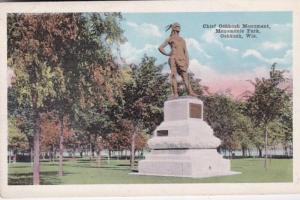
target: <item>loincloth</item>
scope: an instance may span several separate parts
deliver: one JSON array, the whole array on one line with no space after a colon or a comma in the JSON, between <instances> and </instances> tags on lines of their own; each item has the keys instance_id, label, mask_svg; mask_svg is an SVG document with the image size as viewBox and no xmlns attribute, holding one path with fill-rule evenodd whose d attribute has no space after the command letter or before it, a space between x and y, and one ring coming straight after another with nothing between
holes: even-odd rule
<instances>
[{"instance_id":1,"label":"loincloth","mask_svg":"<svg viewBox=\"0 0 300 200\"><path fill-rule=\"evenodd\" d=\"M187 62L185 58L178 58L170 57L169 59L169 63L171 68L174 67L176 67L178 73L185 72L187 71L188 67L188 66Z\"/></svg>"}]
</instances>

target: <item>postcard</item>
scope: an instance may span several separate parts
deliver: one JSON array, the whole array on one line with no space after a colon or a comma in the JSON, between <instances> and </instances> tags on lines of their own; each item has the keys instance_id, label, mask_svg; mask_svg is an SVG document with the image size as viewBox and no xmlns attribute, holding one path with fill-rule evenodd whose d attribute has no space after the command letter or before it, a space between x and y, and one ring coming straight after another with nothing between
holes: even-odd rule
<instances>
[{"instance_id":1,"label":"postcard","mask_svg":"<svg viewBox=\"0 0 300 200\"><path fill-rule=\"evenodd\" d=\"M230 1L146 1L1 3L0 14L1 51L0 55L1 75L1 190L2 197L115 196L197 195L238 194L283 194L300 192L299 131L299 68L299 4L294 1Z\"/></svg>"}]
</instances>

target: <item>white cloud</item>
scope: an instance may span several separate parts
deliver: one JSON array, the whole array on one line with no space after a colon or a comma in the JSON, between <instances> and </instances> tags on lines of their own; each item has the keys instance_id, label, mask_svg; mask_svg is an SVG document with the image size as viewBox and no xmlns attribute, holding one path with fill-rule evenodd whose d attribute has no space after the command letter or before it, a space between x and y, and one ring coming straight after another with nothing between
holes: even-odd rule
<instances>
[{"instance_id":1,"label":"white cloud","mask_svg":"<svg viewBox=\"0 0 300 200\"><path fill-rule=\"evenodd\" d=\"M257 68L251 71L236 73L227 74L221 73L215 70L210 66L201 64L197 59L191 59L189 70L194 73L196 78L200 78L203 84L209 87L209 92L223 92L230 89L233 96L237 97L241 94L246 91L253 91L253 86L247 80L253 80L257 77L259 78L268 76L268 67L264 66L257 67Z\"/></svg>"},{"instance_id":2,"label":"white cloud","mask_svg":"<svg viewBox=\"0 0 300 200\"><path fill-rule=\"evenodd\" d=\"M271 59L272 63L275 62L277 62L279 64L285 64L287 65L292 63L292 58L293 52L290 48L289 50L287 50L282 58L275 58Z\"/></svg>"},{"instance_id":3,"label":"white cloud","mask_svg":"<svg viewBox=\"0 0 300 200\"><path fill-rule=\"evenodd\" d=\"M276 58L270 58L270 59L265 57L258 51L254 49L248 49L243 53L242 57L244 58L249 57L254 57L260 60L269 64L271 64L275 62L279 64L291 64L292 60L292 51L291 49L287 50L284 56L280 58L274 57Z\"/></svg>"},{"instance_id":4,"label":"white cloud","mask_svg":"<svg viewBox=\"0 0 300 200\"><path fill-rule=\"evenodd\" d=\"M133 46L131 43L127 42L120 46L120 53L122 58L126 60L124 61L128 64L141 62L140 61L141 57L145 54L151 54L158 50L157 49L158 45L149 44L145 44L145 46L144 47L139 49Z\"/></svg>"},{"instance_id":5,"label":"white cloud","mask_svg":"<svg viewBox=\"0 0 300 200\"><path fill-rule=\"evenodd\" d=\"M267 62L267 59L263 57L261 53L254 49L247 49L243 55L242 56L243 58L247 57L251 57L251 56L263 61Z\"/></svg>"},{"instance_id":6,"label":"white cloud","mask_svg":"<svg viewBox=\"0 0 300 200\"><path fill-rule=\"evenodd\" d=\"M265 41L267 42L262 43L262 48L267 50L270 49L275 50L279 50L286 47L287 45L286 43L282 42L273 42Z\"/></svg>"},{"instance_id":7,"label":"white cloud","mask_svg":"<svg viewBox=\"0 0 300 200\"><path fill-rule=\"evenodd\" d=\"M201 39L205 42L209 44L214 44L218 46L226 52L231 53L238 53L239 51L239 49L234 48L230 46L225 46L218 38L218 37L214 31L215 30L210 30L206 31L202 36Z\"/></svg>"},{"instance_id":8,"label":"white cloud","mask_svg":"<svg viewBox=\"0 0 300 200\"><path fill-rule=\"evenodd\" d=\"M200 44L196 39L192 38L188 38L184 39L186 40L187 47L190 52L190 49L194 49L199 52L199 53L203 55L207 58L211 58L211 56L206 53L203 49Z\"/></svg>"},{"instance_id":9,"label":"white cloud","mask_svg":"<svg viewBox=\"0 0 300 200\"><path fill-rule=\"evenodd\" d=\"M230 52L236 53L240 51L239 50L235 48L229 46L225 46L225 49Z\"/></svg>"},{"instance_id":10,"label":"white cloud","mask_svg":"<svg viewBox=\"0 0 300 200\"><path fill-rule=\"evenodd\" d=\"M205 31L203 35L202 34L201 39L207 43L213 43L223 46L223 44L218 40L216 35L214 31L215 30L207 30L209 31Z\"/></svg>"},{"instance_id":11,"label":"white cloud","mask_svg":"<svg viewBox=\"0 0 300 200\"><path fill-rule=\"evenodd\" d=\"M127 21L127 25L134 28L137 28L139 26L137 24L133 22Z\"/></svg>"},{"instance_id":12,"label":"white cloud","mask_svg":"<svg viewBox=\"0 0 300 200\"><path fill-rule=\"evenodd\" d=\"M136 31L140 34L144 36L150 36L159 37L163 36L162 32L159 30L158 26L157 26L153 24L145 23L139 24L132 22L127 22L127 25L134 29Z\"/></svg>"}]
</instances>

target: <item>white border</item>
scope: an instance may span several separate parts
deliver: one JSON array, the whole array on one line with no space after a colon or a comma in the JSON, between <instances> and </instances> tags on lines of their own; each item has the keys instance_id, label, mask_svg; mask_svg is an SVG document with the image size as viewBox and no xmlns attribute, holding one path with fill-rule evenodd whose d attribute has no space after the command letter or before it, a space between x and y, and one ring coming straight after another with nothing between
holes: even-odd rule
<instances>
[{"instance_id":1,"label":"white border","mask_svg":"<svg viewBox=\"0 0 300 200\"><path fill-rule=\"evenodd\" d=\"M299 21L300 6L299 1L291 0L205 0L200 1L145 1L99 2L56 2L22 3L0 3L0 89L0 100L1 104L0 109L1 113L0 118L0 131L1 129L0 142L0 191L2 196L9 197L51 197L74 196L78 197L97 196L136 196L179 195L246 194L270 194L300 193L300 138L299 134L300 126L300 105L299 101L300 95L300 72L299 68L300 42L299 38L300 34L300 19ZM95 185L63 185L47 186L43 185L39 186L7 186L7 160L6 155L7 139L7 109L6 56L6 13L13 12L37 13L48 12L104 12L102 11L111 12L115 11L120 12L185 12L242 11L293 11L293 72L294 118L294 140L293 183L228 183L198 184L117 184Z\"/></svg>"}]
</instances>

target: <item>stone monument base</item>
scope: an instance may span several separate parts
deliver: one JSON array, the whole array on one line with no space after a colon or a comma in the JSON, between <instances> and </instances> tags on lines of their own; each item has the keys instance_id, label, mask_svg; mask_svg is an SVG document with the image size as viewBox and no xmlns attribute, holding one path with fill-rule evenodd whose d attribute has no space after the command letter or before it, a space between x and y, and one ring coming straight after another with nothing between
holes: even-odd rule
<instances>
[{"instance_id":1,"label":"stone monument base","mask_svg":"<svg viewBox=\"0 0 300 200\"><path fill-rule=\"evenodd\" d=\"M221 176L239 174L238 172L234 172L230 171L230 161L226 159L223 159L221 155L214 149L176 149L172 150L152 150L146 157L146 159L139 162L139 175L169 176L184 177L202 178L206 177Z\"/></svg>"},{"instance_id":2,"label":"stone monument base","mask_svg":"<svg viewBox=\"0 0 300 200\"><path fill-rule=\"evenodd\" d=\"M222 157L222 155L217 152L217 148L221 143L220 139L214 136L213 130L203 119L203 105L202 101L194 97L181 97L169 100L164 103L164 120L155 130L152 138L148 140L148 145L151 151L145 158L145 160L140 161L138 167L138 174L141 175L167 176L186 177L202 178L202 177L221 176L237 174L238 173L230 171L230 161Z\"/></svg>"}]
</instances>

